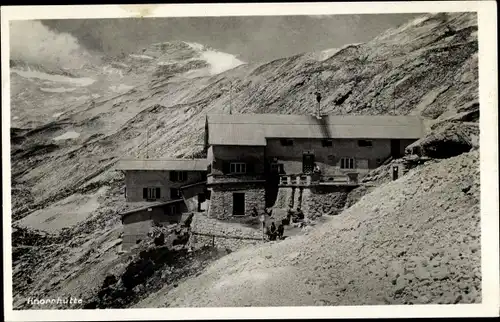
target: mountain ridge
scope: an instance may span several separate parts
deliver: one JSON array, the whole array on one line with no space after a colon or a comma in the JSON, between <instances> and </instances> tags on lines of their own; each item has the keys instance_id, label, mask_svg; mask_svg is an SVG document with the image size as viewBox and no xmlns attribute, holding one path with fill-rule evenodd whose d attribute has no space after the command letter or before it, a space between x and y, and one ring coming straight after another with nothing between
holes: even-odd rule
<instances>
[{"instance_id":1,"label":"mountain ridge","mask_svg":"<svg viewBox=\"0 0 500 322\"><path fill-rule=\"evenodd\" d=\"M82 209L82 220L74 225L62 228L58 234L67 234L85 246L75 246L47 255L46 262L34 269L40 294L53 286L59 291L89 292L95 285L85 285L85 279L94 275L99 282L104 278L103 266L114 258L114 253L108 250L101 254L103 263L89 270L89 264L98 261L85 247L100 248L105 243L112 243L118 238L121 227L117 213L123 208L122 175L113 170L114 164L123 157L144 157L146 150L151 158L200 156L205 114L227 113L230 104L234 113L315 114L315 90L323 94L322 112L332 114L371 115L421 115L432 125L448 122L461 122L460 117L479 116L478 97L477 16L473 13L453 13L423 16L398 28L389 30L369 42L344 46L323 60L307 53L286 57L262 64L246 63L216 74L184 75L186 60L181 59L177 68L164 67L155 75L158 65L152 64L150 58L139 59L127 57L114 63L122 73L111 71L87 86L81 86L70 92L54 92L40 97L40 83L34 83L13 73L12 110L21 118L11 131L13 209L13 223L35 223L50 212L57 218L64 218L64 214L74 208ZM68 258L79 258L75 248L86 254L80 260L87 264L81 266L64 264ZM205 68L205 64L196 63L186 67L189 72ZM129 61L137 65L136 71L123 71ZM121 84L131 87L115 91L109 88ZM14 283L24 284L20 273L14 279ZM72 283L64 281L65 274L73 274ZM58 277L53 267L64 266ZM23 272L22 263L17 261L17 271ZM22 294L19 290L17 300L21 302ZM186 52L177 55L186 59ZM85 97L76 102L73 97ZM47 122L35 122L38 117ZM152 52L147 49L140 55Z\"/></svg>"}]
</instances>

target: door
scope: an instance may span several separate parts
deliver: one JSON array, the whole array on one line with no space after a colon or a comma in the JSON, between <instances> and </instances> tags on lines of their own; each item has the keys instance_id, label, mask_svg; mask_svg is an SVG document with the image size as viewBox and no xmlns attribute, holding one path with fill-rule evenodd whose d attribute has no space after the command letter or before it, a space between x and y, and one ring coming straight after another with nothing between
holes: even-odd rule
<instances>
[{"instance_id":1,"label":"door","mask_svg":"<svg viewBox=\"0 0 500 322\"><path fill-rule=\"evenodd\" d=\"M244 216L245 214L245 194L243 193L233 193L233 216Z\"/></svg>"},{"instance_id":2,"label":"door","mask_svg":"<svg viewBox=\"0 0 500 322\"><path fill-rule=\"evenodd\" d=\"M305 173L309 173L313 172L315 160L314 154L306 152L304 152L303 155L303 159L302 172Z\"/></svg>"},{"instance_id":3,"label":"door","mask_svg":"<svg viewBox=\"0 0 500 322\"><path fill-rule=\"evenodd\" d=\"M198 212L200 212L205 209L202 208L203 203L207 200L206 199L205 193L200 193L197 195L198 203Z\"/></svg>"},{"instance_id":4,"label":"door","mask_svg":"<svg viewBox=\"0 0 500 322\"><path fill-rule=\"evenodd\" d=\"M391 156L394 158L398 158L401 156L400 149L400 140L394 139L392 140L391 141Z\"/></svg>"}]
</instances>

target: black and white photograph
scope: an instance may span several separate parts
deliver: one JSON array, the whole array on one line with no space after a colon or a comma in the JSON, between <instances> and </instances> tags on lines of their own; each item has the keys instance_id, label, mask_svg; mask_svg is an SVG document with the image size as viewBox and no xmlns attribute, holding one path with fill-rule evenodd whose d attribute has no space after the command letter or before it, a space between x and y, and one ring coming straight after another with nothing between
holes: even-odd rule
<instances>
[{"instance_id":1,"label":"black and white photograph","mask_svg":"<svg viewBox=\"0 0 500 322\"><path fill-rule=\"evenodd\" d=\"M341 316L350 306L350 316L375 314L379 317L397 313L428 315L464 314L498 315L498 127L496 37L496 4L489 1L426 3L332 3L183 5L19 7L2 8L2 139L4 266L4 299L8 320L93 319L149 318L147 309L217 308L221 311L196 311L196 317L224 316L223 308L241 308L240 318L254 316L259 309L270 309L260 317ZM195 311L184 311L178 315L185 319Z\"/></svg>"}]
</instances>

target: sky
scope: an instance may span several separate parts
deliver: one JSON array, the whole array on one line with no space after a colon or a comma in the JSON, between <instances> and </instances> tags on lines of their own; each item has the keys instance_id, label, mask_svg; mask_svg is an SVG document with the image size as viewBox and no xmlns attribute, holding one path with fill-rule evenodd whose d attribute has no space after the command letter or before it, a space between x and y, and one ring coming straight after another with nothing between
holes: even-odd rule
<instances>
[{"instance_id":1,"label":"sky","mask_svg":"<svg viewBox=\"0 0 500 322\"><path fill-rule=\"evenodd\" d=\"M205 17L171 18L136 18L65 20L24 21L11 23L11 58L42 60L43 59L75 60L85 56L90 52L96 52L112 55L135 52L155 42L174 41L196 42L234 55L245 62L264 62L301 53L341 47L347 44L368 41L389 28L396 27L421 14L372 14L368 15L279 16Z\"/></svg>"}]
</instances>

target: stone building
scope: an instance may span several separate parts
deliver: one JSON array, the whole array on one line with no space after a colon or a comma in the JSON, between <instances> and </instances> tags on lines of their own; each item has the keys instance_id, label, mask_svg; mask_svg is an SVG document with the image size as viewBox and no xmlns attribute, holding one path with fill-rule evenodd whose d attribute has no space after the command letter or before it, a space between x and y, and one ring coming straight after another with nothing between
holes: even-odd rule
<instances>
[{"instance_id":1,"label":"stone building","mask_svg":"<svg viewBox=\"0 0 500 322\"><path fill-rule=\"evenodd\" d=\"M266 208L302 210L306 216L313 217L340 212L350 190L357 186L361 177L390 159L400 157L407 146L425 135L422 120L416 116L325 116L270 114L207 115L205 122L205 143L206 159L122 160L116 169L125 172L125 197L128 204L148 203L155 206L137 207L122 215L125 228L124 243L130 246L140 238L154 222L169 222L187 212L206 212L207 218L214 220L244 221L249 217L261 217Z\"/></svg>"},{"instance_id":2,"label":"stone building","mask_svg":"<svg viewBox=\"0 0 500 322\"><path fill-rule=\"evenodd\" d=\"M299 188L296 193L284 192L292 202L277 206L300 208L301 203L312 204L302 196L308 196L316 191L324 193L330 185L335 191L340 186L355 186L360 177L389 159L400 157L407 146L423 136L424 129L421 118L414 116L337 116L329 115L318 117L309 115L253 114L207 115L205 125L205 145L208 160L207 185L211 193L208 215L219 219L252 215L256 209L259 214L267 207L274 206L279 199L280 188Z\"/></svg>"},{"instance_id":3,"label":"stone building","mask_svg":"<svg viewBox=\"0 0 500 322\"><path fill-rule=\"evenodd\" d=\"M206 210L207 199L206 192L206 181L207 159L175 159L149 160L133 159L129 160L121 160L115 169L125 173L125 188L124 192L128 210L120 214L124 228L123 243L123 249L128 250L139 241L144 238L155 223L161 225L179 222L183 213Z\"/></svg>"}]
</instances>

